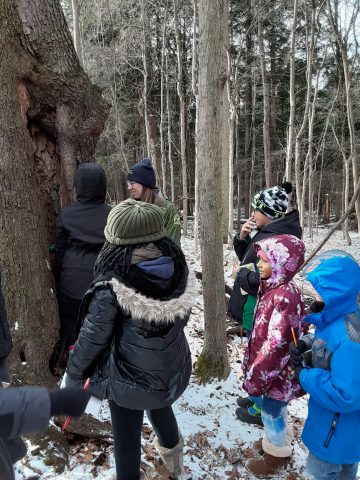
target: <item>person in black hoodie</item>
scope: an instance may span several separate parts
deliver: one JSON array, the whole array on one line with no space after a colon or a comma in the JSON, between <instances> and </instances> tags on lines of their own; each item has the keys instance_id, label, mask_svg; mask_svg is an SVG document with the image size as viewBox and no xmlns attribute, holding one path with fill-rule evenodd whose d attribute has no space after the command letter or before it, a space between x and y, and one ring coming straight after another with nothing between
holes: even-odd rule
<instances>
[{"instance_id":1,"label":"person in black hoodie","mask_svg":"<svg viewBox=\"0 0 360 480\"><path fill-rule=\"evenodd\" d=\"M83 323L66 371L66 385L81 385L87 377L91 376L91 386L96 391L103 390L109 401L113 429L117 480L135 480L146 478L145 473L140 471L142 422L145 409L157 436L155 444L171 479L178 479L183 473L183 441L171 406L185 390L188 384L192 368L190 351L184 332L193 303L195 286L194 277L189 272L184 255L179 247L171 240L165 236L164 217L160 208L152 204L130 199L118 205L110 212L105 230L106 241L95 265L96 277L92 287L85 296L79 318Z\"/></svg>"},{"instance_id":2,"label":"person in black hoodie","mask_svg":"<svg viewBox=\"0 0 360 480\"><path fill-rule=\"evenodd\" d=\"M76 342L76 326L79 308L83 297L94 278L93 270L97 256L101 249L105 240L104 230L111 207L105 203L106 189L106 176L102 167L94 163L84 163L79 165L75 175L75 185L77 201L62 210L58 218L56 231L55 246L56 277L60 319L60 337L65 343L65 347L70 347Z\"/></svg>"},{"instance_id":3,"label":"person in black hoodie","mask_svg":"<svg viewBox=\"0 0 360 480\"><path fill-rule=\"evenodd\" d=\"M253 213L243 226L239 234L234 236L234 245L235 251L240 261L240 266L229 301L227 315L242 326L247 336L251 335L256 298L260 282L260 274L256 271L257 255L253 245L263 239L277 235L288 234L301 238L302 234L299 218L299 212L295 209L286 214L288 206L288 196L292 190L292 184L286 181L284 184L263 190L256 194L252 200ZM262 425L261 416L261 405L256 399L239 397L237 403L239 407L236 411L237 418L245 422ZM252 234L256 229L256 234Z\"/></svg>"}]
</instances>

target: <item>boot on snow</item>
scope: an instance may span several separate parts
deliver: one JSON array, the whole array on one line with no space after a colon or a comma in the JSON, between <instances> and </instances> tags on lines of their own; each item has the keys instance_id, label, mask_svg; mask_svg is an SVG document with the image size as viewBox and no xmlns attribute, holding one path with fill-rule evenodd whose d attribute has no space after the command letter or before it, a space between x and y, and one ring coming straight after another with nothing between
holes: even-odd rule
<instances>
[{"instance_id":1,"label":"boot on snow","mask_svg":"<svg viewBox=\"0 0 360 480\"><path fill-rule=\"evenodd\" d=\"M237 408L235 414L236 412L236 417L243 422L260 426L264 426L261 417L261 410L256 407L254 403L253 405L247 408Z\"/></svg>"},{"instance_id":2,"label":"boot on snow","mask_svg":"<svg viewBox=\"0 0 360 480\"><path fill-rule=\"evenodd\" d=\"M158 452L160 456L164 466L169 475L169 480L180 480L184 474L183 455L184 439L179 431L179 443L172 448L167 448L160 445L158 439L155 440L155 447Z\"/></svg>"},{"instance_id":3,"label":"boot on snow","mask_svg":"<svg viewBox=\"0 0 360 480\"><path fill-rule=\"evenodd\" d=\"M253 458L249 460L245 463L245 467L248 472L252 474L256 477L260 478L272 476L280 476L281 470L283 470L287 463L290 457L275 457L265 452L262 456L258 458Z\"/></svg>"}]
</instances>

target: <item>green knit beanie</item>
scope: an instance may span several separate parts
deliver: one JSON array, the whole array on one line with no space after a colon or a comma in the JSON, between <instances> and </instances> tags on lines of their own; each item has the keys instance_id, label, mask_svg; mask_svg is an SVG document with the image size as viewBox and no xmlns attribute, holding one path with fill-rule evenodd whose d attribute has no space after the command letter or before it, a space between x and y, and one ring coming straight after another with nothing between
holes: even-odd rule
<instances>
[{"instance_id":1,"label":"green knit beanie","mask_svg":"<svg viewBox=\"0 0 360 480\"><path fill-rule=\"evenodd\" d=\"M125 245L146 243L158 240L165 237L164 222L163 211L155 205L144 202L129 199L124 201L112 209L108 215L107 224L104 231L106 240L110 243L116 245Z\"/></svg>"}]
</instances>

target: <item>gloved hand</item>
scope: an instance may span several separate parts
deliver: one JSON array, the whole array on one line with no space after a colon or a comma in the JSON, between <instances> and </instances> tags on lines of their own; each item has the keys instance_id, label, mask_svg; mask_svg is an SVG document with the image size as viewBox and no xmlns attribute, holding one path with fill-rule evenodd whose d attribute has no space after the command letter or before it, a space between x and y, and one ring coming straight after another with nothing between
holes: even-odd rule
<instances>
[{"instance_id":1,"label":"gloved hand","mask_svg":"<svg viewBox=\"0 0 360 480\"><path fill-rule=\"evenodd\" d=\"M297 348L293 342L290 343L289 351L290 355L290 361L293 369L296 370L297 367L303 367L303 362L304 358L302 354L304 352L307 350L307 346L305 342L303 340L299 339L297 342Z\"/></svg>"},{"instance_id":2,"label":"gloved hand","mask_svg":"<svg viewBox=\"0 0 360 480\"><path fill-rule=\"evenodd\" d=\"M75 417L82 415L85 410L91 395L90 393L82 388L76 387L71 387L62 389L56 388L50 391L49 392L50 396L51 408L50 410L51 416L56 415L67 415Z\"/></svg>"},{"instance_id":3,"label":"gloved hand","mask_svg":"<svg viewBox=\"0 0 360 480\"><path fill-rule=\"evenodd\" d=\"M325 307L325 303L323 301L315 300L316 301L312 302L308 310L308 313L317 313L321 312L324 308Z\"/></svg>"}]
</instances>

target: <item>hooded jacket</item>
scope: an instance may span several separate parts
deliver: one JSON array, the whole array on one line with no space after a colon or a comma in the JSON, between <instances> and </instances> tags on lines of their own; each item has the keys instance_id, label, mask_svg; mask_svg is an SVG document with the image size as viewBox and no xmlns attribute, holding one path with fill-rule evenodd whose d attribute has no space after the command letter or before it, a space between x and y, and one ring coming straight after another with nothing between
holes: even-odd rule
<instances>
[{"instance_id":1,"label":"hooded jacket","mask_svg":"<svg viewBox=\"0 0 360 480\"><path fill-rule=\"evenodd\" d=\"M258 290L260 282L260 277L258 273L245 268L239 270L237 277L234 283L233 290L229 300L228 310L227 314L232 318L244 326L244 328L251 331L253 322L253 315L255 300ZM302 235L302 231L299 220L299 211L293 210L280 219L275 220L264 226L251 238L248 236L245 240L241 240L237 237L234 238L234 248L241 265L252 263L256 264L257 260L256 252L253 244L263 239L277 235L286 234L293 235L300 239ZM240 288L249 294L242 296Z\"/></svg>"},{"instance_id":2,"label":"hooded jacket","mask_svg":"<svg viewBox=\"0 0 360 480\"><path fill-rule=\"evenodd\" d=\"M292 280L297 271L304 261L304 245L302 241L292 235L279 235L261 241L255 244L255 251L261 250L268 256L272 269L271 277L266 280L261 280L255 312L253 329L244 358L243 368L245 376L244 389L252 396L265 395L274 399L287 402L304 394L295 377L290 365L289 346L293 338L292 329L298 339L302 329L302 320L306 314L303 300L298 288Z\"/></svg>"},{"instance_id":3,"label":"hooded jacket","mask_svg":"<svg viewBox=\"0 0 360 480\"><path fill-rule=\"evenodd\" d=\"M302 436L302 440L311 453L322 460L337 464L350 464L360 461L360 291L360 267L351 256L339 250L333 250L318 256L307 266L305 273L307 279L321 296L326 306L321 312L308 315L305 320L316 327L312 345L312 369L301 369L299 380L304 390L310 394L308 409L308 414Z\"/></svg>"},{"instance_id":4,"label":"hooded jacket","mask_svg":"<svg viewBox=\"0 0 360 480\"><path fill-rule=\"evenodd\" d=\"M193 302L195 285L193 276L188 274L187 266L180 272L175 272L172 258L162 256L157 259L140 262L131 266L126 279L122 279L109 272L108 279L97 279L85 298L88 306L83 306L84 320L74 351L70 358L67 370L67 374L70 379L68 383L82 383L88 376L92 376L92 384L97 388L105 386L107 398L126 408L143 410L160 408L171 405L183 392L188 384L192 368L190 351L184 332ZM107 375L102 379L99 367L107 351L110 351L106 363Z\"/></svg>"},{"instance_id":5,"label":"hooded jacket","mask_svg":"<svg viewBox=\"0 0 360 480\"><path fill-rule=\"evenodd\" d=\"M56 248L56 271L58 292L75 299L81 299L93 280L93 270L96 258L105 241L104 230L109 212L111 207L105 204L106 186L106 180L105 173L102 167L93 163L85 163L79 165L75 175L75 185L77 201L61 211L57 223L55 244Z\"/></svg>"}]
</instances>

